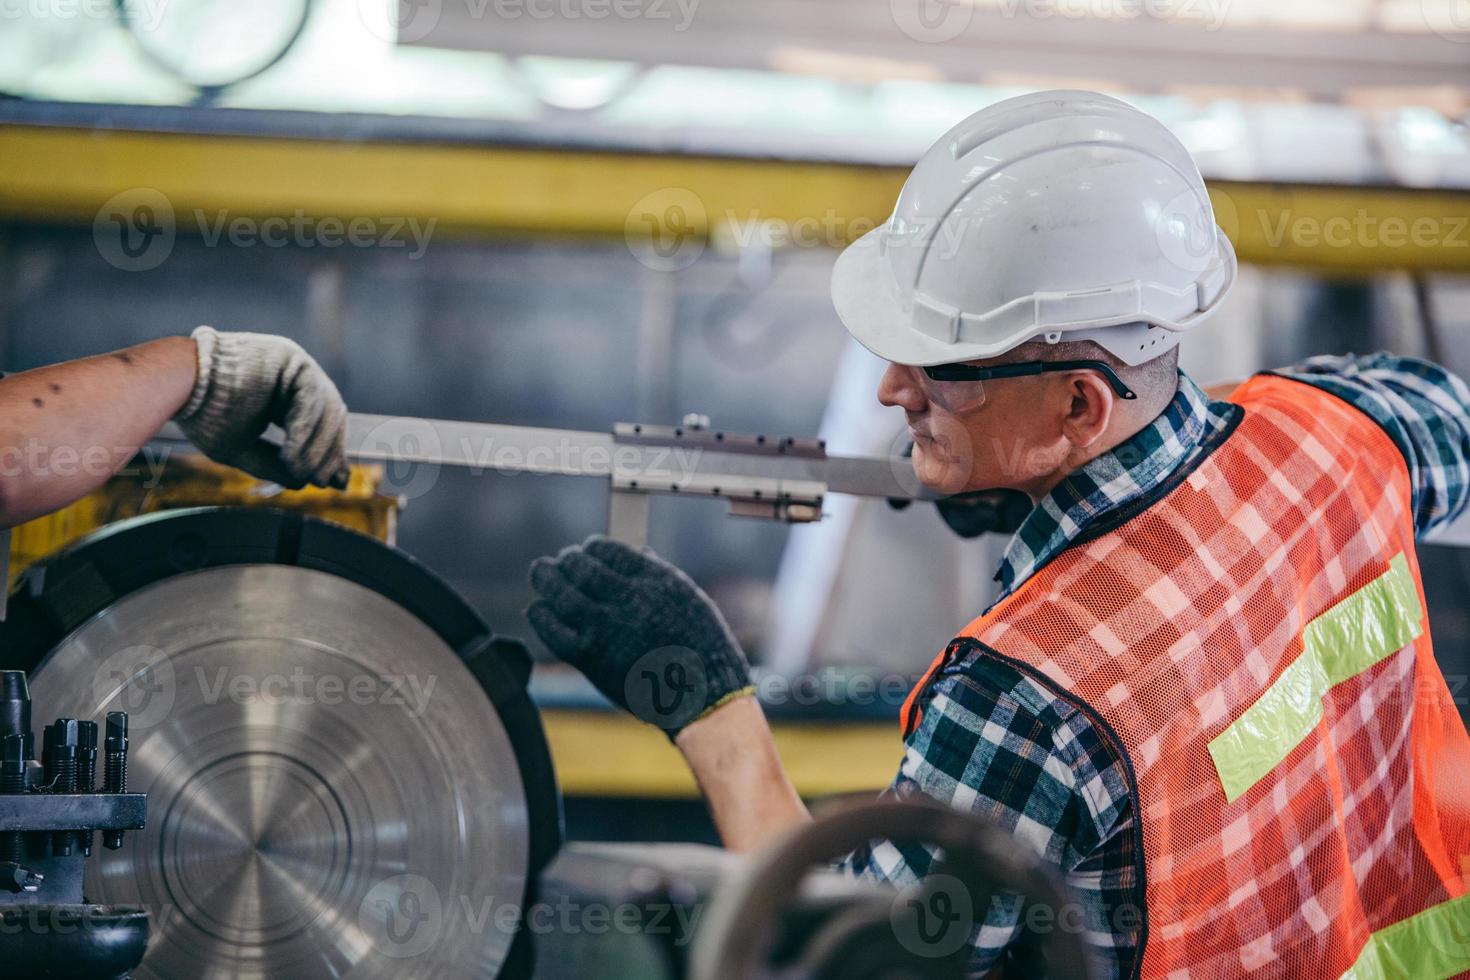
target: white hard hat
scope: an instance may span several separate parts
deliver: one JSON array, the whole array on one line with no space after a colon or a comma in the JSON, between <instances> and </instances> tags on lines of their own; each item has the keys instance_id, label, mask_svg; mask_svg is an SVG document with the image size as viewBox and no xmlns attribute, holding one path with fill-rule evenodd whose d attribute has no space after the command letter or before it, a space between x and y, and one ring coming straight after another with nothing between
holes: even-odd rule
<instances>
[{"instance_id":1,"label":"white hard hat","mask_svg":"<svg viewBox=\"0 0 1470 980\"><path fill-rule=\"evenodd\" d=\"M993 357L1037 337L1051 342L1093 340L1128 364L1139 364L1167 351L1218 307L1236 277L1233 247L1217 226L1202 178L1183 144L1156 119L1114 98L1083 91L1049 91L1006 100L976 113L953 128L929 149L907 178L889 222L851 244L838 258L832 280L833 303L846 328L872 352L895 363L923 366Z\"/></svg>"}]
</instances>

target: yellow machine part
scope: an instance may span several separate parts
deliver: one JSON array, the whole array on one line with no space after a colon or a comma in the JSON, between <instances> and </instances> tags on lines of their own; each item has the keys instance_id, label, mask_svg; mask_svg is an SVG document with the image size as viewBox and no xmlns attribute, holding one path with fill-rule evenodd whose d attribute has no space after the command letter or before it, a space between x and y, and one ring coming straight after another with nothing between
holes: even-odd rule
<instances>
[{"instance_id":1,"label":"yellow machine part","mask_svg":"<svg viewBox=\"0 0 1470 980\"><path fill-rule=\"evenodd\" d=\"M621 713L588 710L546 709L541 712L561 791L568 796L662 799L699 799L699 789L675 747L658 730ZM776 721L772 727L777 751L799 794L807 799L879 791L891 783L905 750L895 721L832 724Z\"/></svg>"},{"instance_id":2,"label":"yellow machine part","mask_svg":"<svg viewBox=\"0 0 1470 980\"><path fill-rule=\"evenodd\" d=\"M397 518L402 503L399 498L378 493L384 475L381 466L353 466L349 486L344 492L310 487L298 491L284 490L262 482L240 471L193 456L172 456L156 477L149 472L115 476L100 489L66 508L11 529L10 588L28 567L94 531L119 520L159 511L204 506L260 506L302 513L352 528L391 545L395 543Z\"/></svg>"}]
</instances>

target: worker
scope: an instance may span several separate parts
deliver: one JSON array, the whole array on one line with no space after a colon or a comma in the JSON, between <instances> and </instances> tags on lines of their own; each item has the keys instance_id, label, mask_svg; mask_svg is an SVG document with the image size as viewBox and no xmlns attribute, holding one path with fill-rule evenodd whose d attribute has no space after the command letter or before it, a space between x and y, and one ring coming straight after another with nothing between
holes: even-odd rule
<instances>
[{"instance_id":1,"label":"worker","mask_svg":"<svg viewBox=\"0 0 1470 980\"><path fill-rule=\"evenodd\" d=\"M294 342L282 337L216 330L202 325L189 337L167 337L112 353L30 370L0 380L0 527L11 527L62 508L101 486L139 452L169 418L176 420L190 440L210 458L292 489L310 484L345 488L350 474L345 452L347 410L335 386L319 365ZM276 445L261 438L272 423L285 431L284 444Z\"/></svg>"},{"instance_id":2,"label":"worker","mask_svg":"<svg viewBox=\"0 0 1470 980\"><path fill-rule=\"evenodd\" d=\"M1464 511L1470 486L1470 393L1459 379L1427 361L1384 355L1315 358L1209 395L1177 368L1179 340L1218 310L1236 276L1236 261L1189 154L1163 125L1119 100L1065 90L1002 101L959 123L926 153L907 179L891 219L842 253L833 272L833 302L849 332L889 363L876 395L907 413L917 476L947 493L1001 487L1024 491L1035 502L1000 563L998 601L957 633L901 708L905 752L891 794L928 797L994 821L1064 874L1082 905L1077 917L1100 977L1444 977L1470 970L1470 742L1433 655L1414 540ZM580 668L607 697L664 727L693 770L724 842L738 851L754 848L809 818L778 760L741 651L712 602L681 572L651 553L599 538L533 564L530 621L552 652ZM1003 967L1025 937L1019 901L998 899L977 912L966 950L975 976ZM934 852L910 842L876 841L843 862L853 873L905 886L930 871ZM671 712L673 689L690 692L697 704ZM642 693L667 677L663 698Z\"/></svg>"}]
</instances>

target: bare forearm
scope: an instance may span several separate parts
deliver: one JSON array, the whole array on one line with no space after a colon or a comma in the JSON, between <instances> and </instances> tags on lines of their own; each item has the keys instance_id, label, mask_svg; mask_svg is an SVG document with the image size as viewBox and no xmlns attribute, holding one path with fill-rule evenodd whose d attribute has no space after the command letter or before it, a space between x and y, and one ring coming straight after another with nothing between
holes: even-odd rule
<instances>
[{"instance_id":1,"label":"bare forearm","mask_svg":"<svg viewBox=\"0 0 1470 980\"><path fill-rule=\"evenodd\" d=\"M742 852L755 850L795 825L809 821L810 816L781 765L769 727L758 703L750 697L732 702L684 729L676 740L702 790L721 838L728 849Z\"/></svg>"},{"instance_id":2,"label":"bare forearm","mask_svg":"<svg viewBox=\"0 0 1470 980\"><path fill-rule=\"evenodd\" d=\"M118 352L37 369L0 379L0 526L11 526L61 508L99 487L122 466L188 401L198 371L195 342L179 337L150 342Z\"/></svg>"}]
</instances>

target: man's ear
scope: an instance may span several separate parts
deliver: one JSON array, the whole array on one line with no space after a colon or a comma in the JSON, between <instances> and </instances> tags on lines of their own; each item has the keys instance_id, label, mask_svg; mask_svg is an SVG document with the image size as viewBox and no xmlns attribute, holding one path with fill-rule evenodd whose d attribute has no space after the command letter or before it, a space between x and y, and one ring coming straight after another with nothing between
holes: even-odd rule
<instances>
[{"instance_id":1,"label":"man's ear","mask_svg":"<svg viewBox=\"0 0 1470 980\"><path fill-rule=\"evenodd\" d=\"M1087 449L1101 437L1107 429L1116 403L1116 396L1105 380L1094 371L1080 371L1066 376L1067 393L1070 398L1070 404L1063 422L1063 435L1078 449Z\"/></svg>"}]
</instances>

